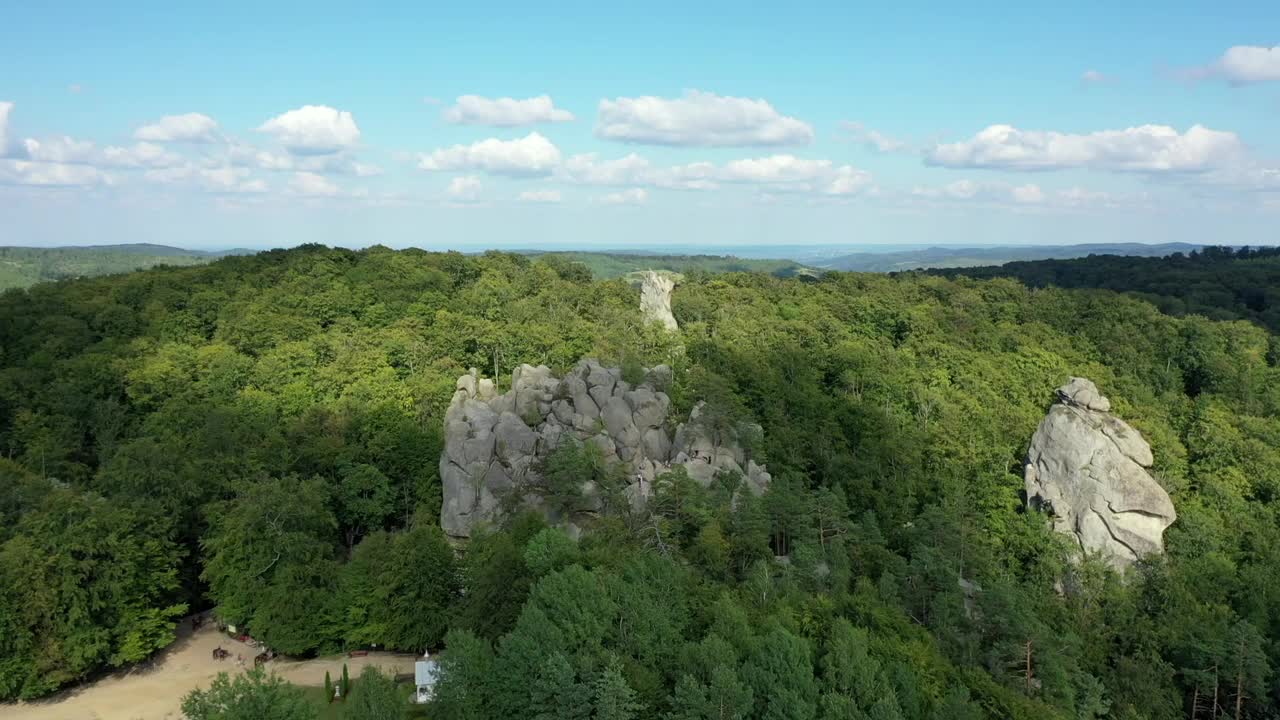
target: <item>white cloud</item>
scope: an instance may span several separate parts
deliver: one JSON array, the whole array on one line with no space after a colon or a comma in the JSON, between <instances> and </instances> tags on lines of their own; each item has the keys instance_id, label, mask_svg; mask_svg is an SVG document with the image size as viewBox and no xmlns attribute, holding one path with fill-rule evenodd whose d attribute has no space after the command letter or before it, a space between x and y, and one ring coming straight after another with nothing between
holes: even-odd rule
<instances>
[{"instance_id":1,"label":"white cloud","mask_svg":"<svg viewBox=\"0 0 1280 720\"><path fill-rule=\"evenodd\" d=\"M323 174L352 175L359 177L370 177L383 174L383 169L376 165L362 162L345 152L334 154L293 156L269 152L244 143L234 143L228 147L226 158L229 163L236 166L250 167L273 171L303 171ZM211 164L222 164L222 161L210 159Z\"/></svg>"},{"instance_id":2,"label":"white cloud","mask_svg":"<svg viewBox=\"0 0 1280 720\"><path fill-rule=\"evenodd\" d=\"M156 122L140 127L134 134L135 139L152 142L176 142L209 143L219 140L218 123L208 116L198 113L185 113L187 114L165 116Z\"/></svg>"},{"instance_id":3,"label":"white cloud","mask_svg":"<svg viewBox=\"0 0 1280 720\"><path fill-rule=\"evenodd\" d=\"M7 157L9 147L8 142L8 132L9 116L14 105L12 102L0 101L0 157Z\"/></svg>"},{"instance_id":4,"label":"white cloud","mask_svg":"<svg viewBox=\"0 0 1280 720\"><path fill-rule=\"evenodd\" d=\"M795 118L781 115L766 100L722 96L690 89L682 97L673 99L648 96L600 100L595 134L600 138L634 143L683 146L749 146L804 145L812 141L814 133L810 125Z\"/></svg>"},{"instance_id":5,"label":"white cloud","mask_svg":"<svg viewBox=\"0 0 1280 720\"><path fill-rule=\"evenodd\" d=\"M340 111L331 107L308 105L284 113L263 123L257 130L274 136L289 152L299 155L318 155L335 153L354 145L359 141L361 134L350 112Z\"/></svg>"},{"instance_id":6,"label":"white cloud","mask_svg":"<svg viewBox=\"0 0 1280 720\"><path fill-rule=\"evenodd\" d=\"M830 160L816 160L799 158L795 156L783 154L765 157L732 161L725 166L720 175L727 180L741 182L770 183L788 183L810 181L830 173L832 165Z\"/></svg>"},{"instance_id":7,"label":"white cloud","mask_svg":"<svg viewBox=\"0 0 1280 720\"><path fill-rule=\"evenodd\" d=\"M30 138L24 140L21 145L22 149L21 153L24 158L37 162L50 163L89 163L95 158L95 151L94 142L88 141L76 140L67 136L56 136L42 141Z\"/></svg>"},{"instance_id":8,"label":"white cloud","mask_svg":"<svg viewBox=\"0 0 1280 720\"><path fill-rule=\"evenodd\" d=\"M146 142L139 142L130 147L121 147L109 146L102 151L100 162L108 166L127 168L156 168L171 167L184 164L185 160L180 156L167 150L161 146Z\"/></svg>"},{"instance_id":9,"label":"white cloud","mask_svg":"<svg viewBox=\"0 0 1280 720\"><path fill-rule=\"evenodd\" d=\"M647 191L641 188L630 188L630 189L608 194L600 198L601 203L609 205L637 205L646 204L648 197Z\"/></svg>"},{"instance_id":10,"label":"white cloud","mask_svg":"<svg viewBox=\"0 0 1280 720\"><path fill-rule=\"evenodd\" d=\"M150 170L143 174L148 181L163 184L187 185L208 192L218 194L259 194L267 192L268 188L264 180L251 178L249 170L241 167L225 166L200 168L189 164L181 166Z\"/></svg>"},{"instance_id":11,"label":"white cloud","mask_svg":"<svg viewBox=\"0 0 1280 720\"><path fill-rule=\"evenodd\" d=\"M73 94L80 94L83 90L83 86L79 84L72 84L68 86L68 91Z\"/></svg>"},{"instance_id":12,"label":"white cloud","mask_svg":"<svg viewBox=\"0 0 1280 720\"><path fill-rule=\"evenodd\" d=\"M309 172L295 172L289 184L290 190L296 194L310 196L333 196L339 194L340 190L333 182L321 175Z\"/></svg>"},{"instance_id":13,"label":"white cloud","mask_svg":"<svg viewBox=\"0 0 1280 720\"><path fill-rule=\"evenodd\" d=\"M458 145L419 155L418 168L425 170L476 170L498 175L527 176L550 174L561 162L560 150L541 134L534 132L523 138L511 140L488 139L469 145Z\"/></svg>"},{"instance_id":14,"label":"white cloud","mask_svg":"<svg viewBox=\"0 0 1280 720\"><path fill-rule=\"evenodd\" d=\"M891 137L876 130L867 127L862 123L854 121L845 121L840 124L842 129L850 135L854 140L879 153L891 153L910 149L909 144L902 140Z\"/></svg>"},{"instance_id":15,"label":"white cloud","mask_svg":"<svg viewBox=\"0 0 1280 720\"><path fill-rule=\"evenodd\" d=\"M872 180L870 173L845 165L837 169L834 177L823 187L823 192L828 195L837 195L841 196L858 194L871 186Z\"/></svg>"},{"instance_id":16,"label":"white cloud","mask_svg":"<svg viewBox=\"0 0 1280 720\"><path fill-rule=\"evenodd\" d=\"M1027 184L1015 186L1005 183L990 183L978 182L966 179L952 182L940 187L915 187L912 191L912 195L923 198L966 201L1011 202L1022 204L1036 204L1044 202L1046 193L1036 184Z\"/></svg>"},{"instance_id":17,"label":"white cloud","mask_svg":"<svg viewBox=\"0 0 1280 720\"><path fill-rule=\"evenodd\" d=\"M1210 65L1191 69L1184 74L1192 80L1214 77L1222 77L1233 85L1239 86L1280 80L1280 44L1272 47L1258 46L1232 46L1216 61Z\"/></svg>"},{"instance_id":18,"label":"white cloud","mask_svg":"<svg viewBox=\"0 0 1280 720\"><path fill-rule=\"evenodd\" d=\"M91 165L48 162L31 162L23 160L0 161L0 184L8 184L51 187L85 187L114 184L114 178Z\"/></svg>"},{"instance_id":19,"label":"white cloud","mask_svg":"<svg viewBox=\"0 0 1280 720\"><path fill-rule=\"evenodd\" d=\"M80 164L120 168L155 168L176 166L186 162L182 157L158 145L142 142L129 147L109 146L99 152L93 142L73 139L65 135L41 140L30 138L24 140L21 147L21 156L35 162L69 164Z\"/></svg>"},{"instance_id":20,"label":"white cloud","mask_svg":"<svg viewBox=\"0 0 1280 720\"><path fill-rule=\"evenodd\" d=\"M1168 126L1148 125L1120 130L1106 130L1085 134L1073 134L1050 131L1026 131L1007 125L991 125L967 141L937 145L925 155L927 164L956 168L996 168L1010 170L1053 170L1069 168L1138 172L1199 172L1235 162L1243 155L1244 146L1234 133L1213 130L1196 124L1183 134Z\"/></svg>"},{"instance_id":21,"label":"white cloud","mask_svg":"<svg viewBox=\"0 0 1280 720\"><path fill-rule=\"evenodd\" d=\"M1001 182L981 182L965 179L937 187L917 186L910 193L911 197L937 202L966 203L1013 208L1034 208L1068 210L1092 208L1135 208L1147 203L1148 197L1144 194L1118 194L1075 187L1053 191L1046 190L1036 184L1029 183L1018 185Z\"/></svg>"},{"instance_id":22,"label":"white cloud","mask_svg":"<svg viewBox=\"0 0 1280 720\"><path fill-rule=\"evenodd\" d=\"M837 167L829 160L804 159L785 154L733 161L721 166L706 161L667 167L656 167L643 157L633 153L615 160L601 161L596 154L575 155L566 160L555 174L559 180L580 184L611 186L641 186L666 189L693 190L709 190L718 188L722 183L761 184L777 186L782 191L801 192L812 191L832 195L852 195L870 186L871 176L866 172L847 165Z\"/></svg>"},{"instance_id":23,"label":"white cloud","mask_svg":"<svg viewBox=\"0 0 1280 720\"><path fill-rule=\"evenodd\" d=\"M523 202L540 203L557 203L561 202L561 193L557 190L540 190L536 191L524 191L519 194L518 199Z\"/></svg>"},{"instance_id":24,"label":"white cloud","mask_svg":"<svg viewBox=\"0 0 1280 720\"><path fill-rule=\"evenodd\" d=\"M443 114L445 120L453 124L481 125L501 127L513 127L544 123L568 122L575 119L572 113L555 107L551 98L547 95L518 100L510 97L489 98L473 95L465 95L457 98L455 105L447 109Z\"/></svg>"},{"instance_id":25,"label":"white cloud","mask_svg":"<svg viewBox=\"0 0 1280 720\"><path fill-rule=\"evenodd\" d=\"M484 186L481 180L475 176L454 177L448 187L447 194L453 201L468 203L477 201Z\"/></svg>"},{"instance_id":26,"label":"white cloud","mask_svg":"<svg viewBox=\"0 0 1280 720\"><path fill-rule=\"evenodd\" d=\"M1081 76L1081 82L1088 84L1103 84L1111 81L1112 78L1108 75L1096 70L1091 69L1084 72Z\"/></svg>"},{"instance_id":27,"label":"white cloud","mask_svg":"<svg viewBox=\"0 0 1280 720\"><path fill-rule=\"evenodd\" d=\"M615 186L644 185L669 189L696 190L714 189L718 185L714 182L715 166L707 161L663 168L654 167L648 160L634 153L615 160L601 161L595 153L571 156L557 171L557 176L566 181L581 184Z\"/></svg>"}]
</instances>

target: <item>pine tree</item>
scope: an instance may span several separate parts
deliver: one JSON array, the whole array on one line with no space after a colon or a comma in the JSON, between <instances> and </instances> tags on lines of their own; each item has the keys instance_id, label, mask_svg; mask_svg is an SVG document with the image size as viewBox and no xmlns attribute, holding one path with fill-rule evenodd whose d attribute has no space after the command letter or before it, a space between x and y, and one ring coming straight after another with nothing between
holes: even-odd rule
<instances>
[{"instance_id":1,"label":"pine tree","mask_svg":"<svg viewBox=\"0 0 1280 720\"><path fill-rule=\"evenodd\" d=\"M332 683L329 671L326 670L324 682L324 687L326 702L332 702L334 696Z\"/></svg>"},{"instance_id":2,"label":"pine tree","mask_svg":"<svg viewBox=\"0 0 1280 720\"><path fill-rule=\"evenodd\" d=\"M348 668L346 663L344 663L342 669L341 690L341 694L344 698L348 696L350 692L350 682Z\"/></svg>"}]
</instances>

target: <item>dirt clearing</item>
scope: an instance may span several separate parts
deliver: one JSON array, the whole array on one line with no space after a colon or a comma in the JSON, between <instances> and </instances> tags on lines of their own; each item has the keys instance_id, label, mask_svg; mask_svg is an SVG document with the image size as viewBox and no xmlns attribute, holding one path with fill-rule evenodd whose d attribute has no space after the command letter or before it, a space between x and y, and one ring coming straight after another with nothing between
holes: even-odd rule
<instances>
[{"instance_id":1,"label":"dirt clearing","mask_svg":"<svg viewBox=\"0 0 1280 720\"><path fill-rule=\"evenodd\" d=\"M0 704L0 717L11 720L176 720L182 717L180 707L183 696L197 687L207 688L219 672L238 673L237 655L244 657L245 667L250 668L258 651L223 634L210 624L192 633L188 620L180 625L176 641L151 661L34 702L17 704ZM366 665L375 665L390 673L412 673L415 659L413 655L373 652L366 656L351 658L337 656L298 661L279 658L268 663L266 668L294 684L321 686L327 669L335 681L340 677L343 663L347 664L350 676L354 679ZM212 659L213 650L220 646L230 652L230 659L218 661Z\"/></svg>"}]
</instances>

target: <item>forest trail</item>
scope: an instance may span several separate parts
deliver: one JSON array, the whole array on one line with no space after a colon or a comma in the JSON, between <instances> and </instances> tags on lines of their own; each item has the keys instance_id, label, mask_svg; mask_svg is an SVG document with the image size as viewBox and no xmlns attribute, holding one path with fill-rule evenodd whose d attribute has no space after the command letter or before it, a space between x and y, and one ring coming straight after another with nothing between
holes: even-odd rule
<instances>
[{"instance_id":1,"label":"forest trail","mask_svg":"<svg viewBox=\"0 0 1280 720\"><path fill-rule=\"evenodd\" d=\"M150 661L31 703L0 704L0 716L8 720L177 720L182 717L180 706L183 697L194 688L207 688L219 672L241 672L236 660L237 653L245 658L245 666L251 668L256 650L219 632L213 625L207 625L192 633L189 622L182 621L176 641ZM412 673L415 655L373 652L361 657L334 656L298 661L278 659L267 664L269 670L294 684L320 686L327 670L335 681L341 676L343 662L347 664L350 677L355 678L366 665L375 665L390 673ZM230 660L212 660L212 652L218 645L231 652Z\"/></svg>"}]
</instances>

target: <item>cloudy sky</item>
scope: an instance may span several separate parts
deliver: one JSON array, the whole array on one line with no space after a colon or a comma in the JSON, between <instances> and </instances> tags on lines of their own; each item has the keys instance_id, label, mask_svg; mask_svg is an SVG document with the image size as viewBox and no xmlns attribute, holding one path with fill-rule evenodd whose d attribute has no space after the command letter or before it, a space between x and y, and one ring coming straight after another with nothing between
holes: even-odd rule
<instances>
[{"instance_id":1,"label":"cloudy sky","mask_svg":"<svg viewBox=\"0 0 1280 720\"><path fill-rule=\"evenodd\" d=\"M999 4L651 2L643 3L411 3L374 10L347 3L72 3L24 3L7 9L0 25L0 245L154 242L194 247L270 247L301 243L443 247L886 244L951 244L1169 241L1275 244L1280 226L1280 7L1273 2Z\"/></svg>"}]
</instances>

